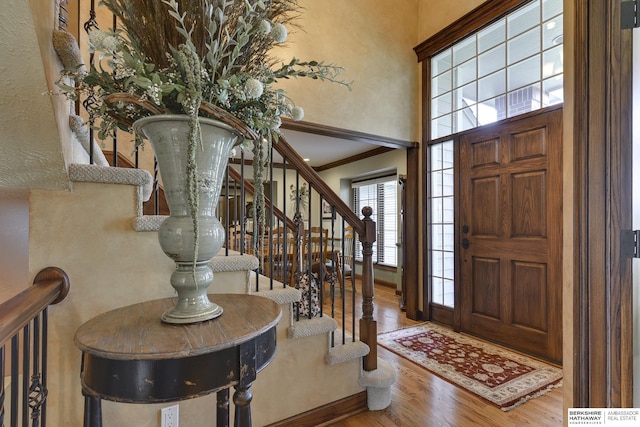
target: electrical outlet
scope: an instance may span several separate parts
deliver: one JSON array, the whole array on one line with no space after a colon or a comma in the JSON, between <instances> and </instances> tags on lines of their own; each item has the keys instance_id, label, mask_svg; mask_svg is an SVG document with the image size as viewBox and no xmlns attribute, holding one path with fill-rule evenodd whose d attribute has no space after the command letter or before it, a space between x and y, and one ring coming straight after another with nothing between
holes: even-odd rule
<instances>
[{"instance_id":1,"label":"electrical outlet","mask_svg":"<svg viewBox=\"0 0 640 427\"><path fill-rule=\"evenodd\" d=\"M172 406L166 407L161 409L161 427L179 427L179 405L177 404Z\"/></svg>"}]
</instances>

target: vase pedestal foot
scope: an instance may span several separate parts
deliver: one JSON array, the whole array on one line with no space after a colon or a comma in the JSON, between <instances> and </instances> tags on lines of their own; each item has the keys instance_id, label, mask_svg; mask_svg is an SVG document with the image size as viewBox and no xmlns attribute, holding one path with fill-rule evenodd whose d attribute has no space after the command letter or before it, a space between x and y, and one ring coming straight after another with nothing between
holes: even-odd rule
<instances>
[{"instance_id":1,"label":"vase pedestal foot","mask_svg":"<svg viewBox=\"0 0 640 427\"><path fill-rule=\"evenodd\" d=\"M207 290L213 281L213 272L206 261L202 261L197 263L176 261L176 270L172 273L171 280L171 286L177 291L177 299L174 306L170 308L161 316L161 320L166 323L177 324L184 324L201 322L213 319L222 315L223 309L218 305L210 300L208 295Z\"/></svg>"},{"instance_id":2,"label":"vase pedestal foot","mask_svg":"<svg viewBox=\"0 0 640 427\"><path fill-rule=\"evenodd\" d=\"M162 314L161 319L163 322L173 324L184 324L201 322L214 319L222 315L223 311L222 307L209 301L208 304L204 307L193 308L191 305L188 309L181 309L180 302L175 306L169 309Z\"/></svg>"}]
</instances>

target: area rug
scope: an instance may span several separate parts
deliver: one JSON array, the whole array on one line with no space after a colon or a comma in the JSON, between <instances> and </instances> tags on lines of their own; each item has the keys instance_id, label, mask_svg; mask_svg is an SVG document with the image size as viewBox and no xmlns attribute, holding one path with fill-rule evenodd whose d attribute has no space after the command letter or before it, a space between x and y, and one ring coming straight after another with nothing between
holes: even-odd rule
<instances>
[{"instance_id":1,"label":"area rug","mask_svg":"<svg viewBox=\"0 0 640 427\"><path fill-rule=\"evenodd\" d=\"M473 393L497 406L504 411L508 411L561 385L562 381L562 370L558 368L536 360L428 322L422 324L378 335L378 344L423 367L442 378Z\"/></svg>"}]
</instances>

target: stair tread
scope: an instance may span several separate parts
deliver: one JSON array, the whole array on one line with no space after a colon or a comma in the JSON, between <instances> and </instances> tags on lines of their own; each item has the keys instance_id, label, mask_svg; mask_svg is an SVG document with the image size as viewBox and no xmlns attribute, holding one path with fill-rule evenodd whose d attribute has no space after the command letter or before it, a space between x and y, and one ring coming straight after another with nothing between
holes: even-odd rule
<instances>
[{"instance_id":1,"label":"stair tread","mask_svg":"<svg viewBox=\"0 0 640 427\"><path fill-rule=\"evenodd\" d=\"M294 339L326 333L333 331L337 329L337 322L331 317L322 316L309 319L307 318L302 318L294 323L288 330L288 336Z\"/></svg>"},{"instance_id":2,"label":"stair tread","mask_svg":"<svg viewBox=\"0 0 640 427\"><path fill-rule=\"evenodd\" d=\"M331 366L351 360L366 356L370 351L369 346L363 342L359 341L351 341L337 345L331 348L325 358L326 363Z\"/></svg>"}]
</instances>

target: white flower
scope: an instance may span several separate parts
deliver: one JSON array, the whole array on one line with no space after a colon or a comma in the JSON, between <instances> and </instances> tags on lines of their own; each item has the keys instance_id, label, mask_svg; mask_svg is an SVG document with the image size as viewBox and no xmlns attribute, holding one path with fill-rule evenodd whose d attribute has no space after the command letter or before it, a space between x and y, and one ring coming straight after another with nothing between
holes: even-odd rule
<instances>
[{"instance_id":1,"label":"white flower","mask_svg":"<svg viewBox=\"0 0 640 427\"><path fill-rule=\"evenodd\" d=\"M303 119L302 118L304 117L304 112L303 108L298 106L294 106L291 111L291 116L294 121L298 121Z\"/></svg>"},{"instance_id":2,"label":"white flower","mask_svg":"<svg viewBox=\"0 0 640 427\"><path fill-rule=\"evenodd\" d=\"M96 29L89 32L89 42L92 47L96 50L102 50L104 37L105 39L109 35L104 31L97 29Z\"/></svg>"},{"instance_id":3,"label":"white flower","mask_svg":"<svg viewBox=\"0 0 640 427\"><path fill-rule=\"evenodd\" d=\"M159 96L160 92L160 88L158 85L154 84L148 87L146 91L147 94L156 105L161 105L161 104Z\"/></svg>"},{"instance_id":4,"label":"white flower","mask_svg":"<svg viewBox=\"0 0 640 427\"><path fill-rule=\"evenodd\" d=\"M266 20L262 20L259 24L259 28L258 32L266 35L270 33L272 29L271 23L270 22Z\"/></svg>"},{"instance_id":5,"label":"white flower","mask_svg":"<svg viewBox=\"0 0 640 427\"><path fill-rule=\"evenodd\" d=\"M109 35L103 41L103 50L106 51L110 52L114 52L118 51L118 40L116 37Z\"/></svg>"},{"instance_id":6,"label":"white flower","mask_svg":"<svg viewBox=\"0 0 640 427\"><path fill-rule=\"evenodd\" d=\"M273 38L276 42L281 43L285 41L287 37L288 33L287 29L286 28L283 24L279 23L278 23L273 26L271 33Z\"/></svg>"},{"instance_id":7,"label":"white flower","mask_svg":"<svg viewBox=\"0 0 640 427\"><path fill-rule=\"evenodd\" d=\"M89 34L90 43L94 50L101 51L107 51L112 52L117 51L118 43L117 38L104 31L100 30L92 30Z\"/></svg>"},{"instance_id":8,"label":"white flower","mask_svg":"<svg viewBox=\"0 0 640 427\"><path fill-rule=\"evenodd\" d=\"M246 96L250 99L258 99L263 93L264 88L262 83L256 79L251 78L246 81L245 86L245 92Z\"/></svg>"},{"instance_id":9,"label":"white flower","mask_svg":"<svg viewBox=\"0 0 640 427\"><path fill-rule=\"evenodd\" d=\"M281 128L282 122L282 121L280 117L279 116L275 116L270 126L272 130L276 131Z\"/></svg>"},{"instance_id":10,"label":"white flower","mask_svg":"<svg viewBox=\"0 0 640 427\"><path fill-rule=\"evenodd\" d=\"M114 69L114 73L117 79L123 79L134 76L135 74L135 70L126 67L124 64L120 63L115 63L113 69Z\"/></svg>"}]
</instances>

